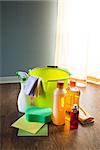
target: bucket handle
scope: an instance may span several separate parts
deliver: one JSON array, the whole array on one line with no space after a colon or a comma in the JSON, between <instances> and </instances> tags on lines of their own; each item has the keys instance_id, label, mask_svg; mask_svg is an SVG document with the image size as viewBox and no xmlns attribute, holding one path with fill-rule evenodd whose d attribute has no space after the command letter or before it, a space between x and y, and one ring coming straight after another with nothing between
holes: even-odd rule
<instances>
[{"instance_id":1,"label":"bucket handle","mask_svg":"<svg viewBox=\"0 0 100 150\"><path fill-rule=\"evenodd\" d=\"M47 65L48 68L58 68L58 66L55 66Z\"/></svg>"}]
</instances>

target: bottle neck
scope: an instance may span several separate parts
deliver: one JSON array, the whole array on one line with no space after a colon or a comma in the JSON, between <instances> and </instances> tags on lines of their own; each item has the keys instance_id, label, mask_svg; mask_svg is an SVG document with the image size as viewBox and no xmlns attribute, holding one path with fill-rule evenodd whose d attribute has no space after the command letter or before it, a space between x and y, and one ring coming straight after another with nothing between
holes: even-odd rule
<instances>
[{"instance_id":1,"label":"bottle neck","mask_svg":"<svg viewBox=\"0 0 100 150\"><path fill-rule=\"evenodd\" d=\"M75 88L77 86L75 85L70 85L71 88Z\"/></svg>"},{"instance_id":2,"label":"bottle neck","mask_svg":"<svg viewBox=\"0 0 100 150\"><path fill-rule=\"evenodd\" d=\"M61 90L65 88L62 87L56 87Z\"/></svg>"},{"instance_id":3,"label":"bottle neck","mask_svg":"<svg viewBox=\"0 0 100 150\"><path fill-rule=\"evenodd\" d=\"M78 109L72 109L73 112L76 113L78 112Z\"/></svg>"},{"instance_id":4,"label":"bottle neck","mask_svg":"<svg viewBox=\"0 0 100 150\"><path fill-rule=\"evenodd\" d=\"M25 82L21 82L20 85L21 83L21 90L23 90L25 86Z\"/></svg>"}]
</instances>

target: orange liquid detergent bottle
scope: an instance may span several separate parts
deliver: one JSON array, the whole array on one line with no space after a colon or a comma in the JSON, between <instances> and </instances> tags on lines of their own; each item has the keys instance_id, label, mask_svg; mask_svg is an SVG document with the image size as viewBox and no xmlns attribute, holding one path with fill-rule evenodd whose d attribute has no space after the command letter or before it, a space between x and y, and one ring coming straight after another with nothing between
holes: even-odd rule
<instances>
[{"instance_id":1,"label":"orange liquid detergent bottle","mask_svg":"<svg viewBox=\"0 0 100 150\"><path fill-rule=\"evenodd\" d=\"M64 104L64 100L66 93L66 89L64 89L64 82L62 81L58 81L57 83L57 87L55 91L54 90L54 95L53 110L53 119L52 120L55 125L63 125L65 122L65 113Z\"/></svg>"},{"instance_id":2,"label":"orange liquid detergent bottle","mask_svg":"<svg viewBox=\"0 0 100 150\"><path fill-rule=\"evenodd\" d=\"M67 93L65 97L65 111L66 111L70 112L72 109L74 104L77 104L79 107L79 105L80 91L76 85L76 81L75 80L71 80L68 88L67 89Z\"/></svg>"}]
</instances>

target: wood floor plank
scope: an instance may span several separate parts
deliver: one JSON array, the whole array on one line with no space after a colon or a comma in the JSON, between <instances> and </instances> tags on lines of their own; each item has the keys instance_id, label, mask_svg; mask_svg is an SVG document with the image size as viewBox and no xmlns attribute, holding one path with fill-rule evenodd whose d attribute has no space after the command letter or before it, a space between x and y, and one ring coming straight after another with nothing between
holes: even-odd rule
<instances>
[{"instance_id":1,"label":"wood floor plank","mask_svg":"<svg viewBox=\"0 0 100 150\"><path fill-rule=\"evenodd\" d=\"M20 88L20 86L17 82L16 84L1 84L0 87L0 142L1 150L100 150L100 86L98 85L88 84L86 88L81 88L81 90L83 94L81 95L80 102L85 109L92 115L95 117L95 123L92 125L83 127L83 126L79 124L79 129L68 132L64 132L64 126L56 126L51 123L49 125L49 136L47 137L18 137L16 136L17 132L17 129L9 127L15 120L21 116L21 115L17 110L17 99Z\"/></svg>"}]
</instances>

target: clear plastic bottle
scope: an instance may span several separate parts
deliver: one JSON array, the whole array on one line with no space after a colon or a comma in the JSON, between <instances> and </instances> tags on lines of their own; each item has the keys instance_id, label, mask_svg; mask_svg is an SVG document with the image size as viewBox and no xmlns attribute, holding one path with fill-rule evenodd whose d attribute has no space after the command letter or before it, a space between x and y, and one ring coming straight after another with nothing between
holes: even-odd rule
<instances>
[{"instance_id":1,"label":"clear plastic bottle","mask_svg":"<svg viewBox=\"0 0 100 150\"><path fill-rule=\"evenodd\" d=\"M70 112L72 109L74 104L77 104L79 107L79 105L80 91L78 87L76 85L76 81L74 80L70 80L69 87L67 89L67 93L65 97L65 111L66 111Z\"/></svg>"},{"instance_id":2,"label":"clear plastic bottle","mask_svg":"<svg viewBox=\"0 0 100 150\"><path fill-rule=\"evenodd\" d=\"M52 120L55 125L63 125L65 122L65 113L64 104L64 100L66 93L66 89L64 89L64 82L62 81L58 81L57 83L57 87L54 92L54 96L53 109L53 119Z\"/></svg>"}]
</instances>

